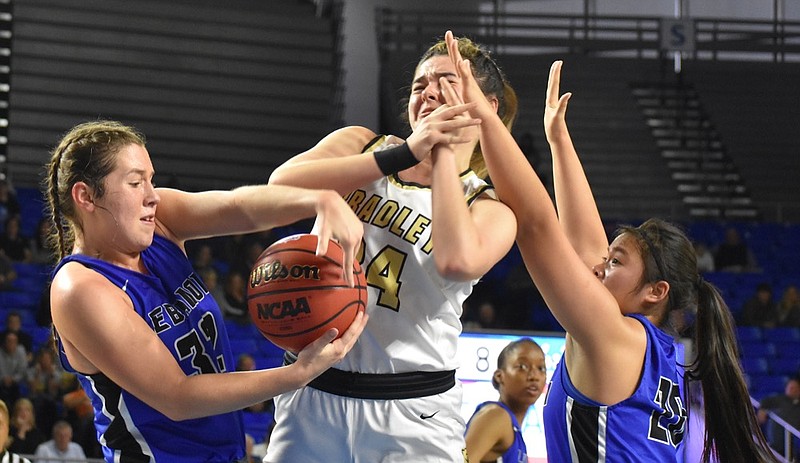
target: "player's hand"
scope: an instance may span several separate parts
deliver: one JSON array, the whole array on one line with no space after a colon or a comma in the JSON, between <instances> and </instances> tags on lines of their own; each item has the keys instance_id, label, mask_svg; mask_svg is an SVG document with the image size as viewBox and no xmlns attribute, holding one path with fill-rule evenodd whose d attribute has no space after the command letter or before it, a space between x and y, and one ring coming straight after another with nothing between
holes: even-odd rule
<instances>
[{"instance_id":1,"label":"player's hand","mask_svg":"<svg viewBox=\"0 0 800 463\"><path fill-rule=\"evenodd\" d=\"M438 107L427 116L421 119L406 142L414 155L420 161L428 157L434 146L441 144L461 144L474 142L478 135L472 128L480 125L481 121L468 115L470 110L476 105L472 103L445 104Z\"/></svg>"},{"instance_id":2,"label":"player's hand","mask_svg":"<svg viewBox=\"0 0 800 463\"><path fill-rule=\"evenodd\" d=\"M298 353L297 360L294 364L301 368L310 381L339 361L351 350L366 325L369 317L365 312L359 311L349 328L337 339L338 330L333 328L324 333L321 337L309 344Z\"/></svg>"},{"instance_id":3,"label":"player's hand","mask_svg":"<svg viewBox=\"0 0 800 463\"><path fill-rule=\"evenodd\" d=\"M548 82L544 115L544 126L546 135L548 142L554 142L560 137L567 134L567 128L565 119L568 102L572 94L568 92L559 97L561 72L563 61L557 60L551 65Z\"/></svg>"},{"instance_id":4,"label":"player's hand","mask_svg":"<svg viewBox=\"0 0 800 463\"><path fill-rule=\"evenodd\" d=\"M354 267L356 253L360 246L363 235L363 224L343 198L333 191L320 191L320 196L317 202L317 216L311 234L318 236L316 255L326 255L330 238L336 240L343 249L343 277L351 288L355 286Z\"/></svg>"},{"instance_id":5,"label":"player's hand","mask_svg":"<svg viewBox=\"0 0 800 463\"><path fill-rule=\"evenodd\" d=\"M440 79L440 85L442 85L446 101L451 105L462 103L473 103L469 110L471 116L478 118L485 118L496 114L496 112L483 92L475 79L471 69L471 61L462 58L458 49L458 43L450 30L445 33L445 40L448 51L448 55L456 68L456 72L461 81L462 89L462 95L460 96L446 79Z\"/></svg>"}]
</instances>

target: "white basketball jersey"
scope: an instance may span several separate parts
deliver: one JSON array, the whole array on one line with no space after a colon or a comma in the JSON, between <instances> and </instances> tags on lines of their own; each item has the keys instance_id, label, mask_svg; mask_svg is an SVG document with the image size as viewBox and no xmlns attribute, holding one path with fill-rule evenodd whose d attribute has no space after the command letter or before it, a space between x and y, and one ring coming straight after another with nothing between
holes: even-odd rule
<instances>
[{"instance_id":1,"label":"white basketball jersey","mask_svg":"<svg viewBox=\"0 0 800 463\"><path fill-rule=\"evenodd\" d=\"M397 373L415 371L436 371L457 369L456 355L457 341L462 328L460 320L463 302L470 294L477 280L463 282L444 279L436 270L432 245L432 194L431 187L402 182L397 175L390 175L356 190L345 198L365 225L363 247L359 257L369 289L367 311L370 316L368 325L352 350L336 368L364 373ZM480 195L486 193L495 199L494 190L470 170L461 175L465 200L469 204ZM383 139L379 139L372 146L378 145Z\"/></svg>"}]
</instances>

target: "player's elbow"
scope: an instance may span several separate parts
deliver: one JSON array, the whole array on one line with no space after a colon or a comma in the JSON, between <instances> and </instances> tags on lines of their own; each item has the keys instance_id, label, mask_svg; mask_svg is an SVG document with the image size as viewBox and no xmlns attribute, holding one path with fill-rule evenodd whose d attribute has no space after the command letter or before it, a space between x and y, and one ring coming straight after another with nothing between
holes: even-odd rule
<instances>
[{"instance_id":1,"label":"player's elbow","mask_svg":"<svg viewBox=\"0 0 800 463\"><path fill-rule=\"evenodd\" d=\"M178 403L173 403L171 404L165 404L155 408L172 421L181 421L203 417L203 415L198 414L195 407L184 406Z\"/></svg>"},{"instance_id":2,"label":"player's elbow","mask_svg":"<svg viewBox=\"0 0 800 463\"><path fill-rule=\"evenodd\" d=\"M435 258L437 272L444 278L457 281L467 281L481 277L481 272L470 259L459 256L455 256L450 258Z\"/></svg>"},{"instance_id":3,"label":"player's elbow","mask_svg":"<svg viewBox=\"0 0 800 463\"><path fill-rule=\"evenodd\" d=\"M268 179L268 184L277 185L290 185L286 171L286 169L282 166L275 169L270 175Z\"/></svg>"}]
</instances>

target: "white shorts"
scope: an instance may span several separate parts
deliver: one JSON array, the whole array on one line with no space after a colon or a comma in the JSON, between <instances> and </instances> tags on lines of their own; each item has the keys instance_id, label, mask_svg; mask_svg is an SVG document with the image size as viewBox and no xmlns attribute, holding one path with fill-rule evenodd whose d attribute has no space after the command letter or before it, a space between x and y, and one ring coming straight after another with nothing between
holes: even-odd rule
<instances>
[{"instance_id":1,"label":"white shorts","mask_svg":"<svg viewBox=\"0 0 800 463\"><path fill-rule=\"evenodd\" d=\"M464 439L465 423L459 412L462 398L461 384L456 380L456 386L443 393L424 397L398 400L372 400L339 396L307 387L276 397L275 425L263 463L393 463L465 463Z\"/></svg>"}]
</instances>

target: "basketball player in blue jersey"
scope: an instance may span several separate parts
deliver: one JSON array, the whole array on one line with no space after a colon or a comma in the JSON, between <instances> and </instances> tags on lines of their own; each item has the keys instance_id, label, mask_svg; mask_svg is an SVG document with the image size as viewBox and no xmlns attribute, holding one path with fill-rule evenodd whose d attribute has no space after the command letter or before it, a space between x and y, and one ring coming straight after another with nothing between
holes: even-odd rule
<instances>
[{"instance_id":1,"label":"basketball player in blue jersey","mask_svg":"<svg viewBox=\"0 0 800 463\"><path fill-rule=\"evenodd\" d=\"M329 237L337 238L352 260L362 235L362 226L342 198L334 192L275 186L250 186L228 191L189 193L171 189L156 189L152 182L154 171L142 134L117 122L100 121L81 124L69 131L54 150L48 168L46 193L55 231L53 242L61 260L55 271L51 292L51 310L62 362L68 370L77 374L94 407L94 422L106 462L231 462L245 459L245 436L240 409L304 385L345 355L352 346L367 320L359 316L341 338L332 342L338 331L331 330L301 352L293 366L269 370L236 372L220 309L185 255L184 242L189 239L255 231L287 224L316 214L315 232L321 237L317 253L325 254Z\"/></svg>"},{"instance_id":2,"label":"basketball player in blue jersey","mask_svg":"<svg viewBox=\"0 0 800 463\"><path fill-rule=\"evenodd\" d=\"M497 367L492 377L492 384L499 392L499 400L484 402L478 406L467 424L466 439L467 456L472 463L488 462L503 463L528 463L527 449L521 430L525 416L532 405L538 400L544 389L546 380L546 361L544 353L539 344L529 338L523 338L507 344L498 356Z\"/></svg>"},{"instance_id":3,"label":"basketball player in blue jersey","mask_svg":"<svg viewBox=\"0 0 800 463\"><path fill-rule=\"evenodd\" d=\"M379 135L364 127L346 127L333 132L309 150L294 157L274 171L269 183L315 188L331 188L342 194L365 225L363 248L359 257L369 288L369 324L351 352L340 363L305 388L276 397L276 425L264 460L268 462L431 462L464 463L464 422L459 412L462 396L454 375L462 305L479 278L510 250L517 226L510 210L495 198L492 189L482 178L485 174L477 120L463 114L471 105L447 106L443 99L439 80L442 76L461 88L443 40L424 53L415 70L407 113L412 132L405 142L397 137ZM510 127L516 113L516 96L491 58L470 40L459 41L463 53L473 61L475 74L492 106Z\"/></svg>"},{"instance_id":4,"label":"basketball player in blue jersey","mask_svg":"<svg viewBox=\"0 0 800 463\"><path fill-rule=\"evenodd\" d=\"M482 142L506 156L486 156L487 166L500 197L514 210L518 223L517 241L530 274L554 315L567 331L565 351L546 393L544 411L548 459L559 462L583 462L678 461L686 431L687 405L685 390L688 381L699 381L702 386L706 428L703 462L750 462L773 461L758 425L740 367L731 313L715 288L699 276L691 243L677 227L654 218L637 227L623 227L610 246L587 181L567 130L565 116L569 93L559 97L561 61L555 62L551 69L545 108L545 131L552 150L557 213L548 194L516 143L505 131L470 74L467 60L462 60L452 34L446 34L451 57L465 85L457 92L444 83L448 103L476 102L469 115L481 119ZM695 349L698 355L685 368L678 362L673 337L665 331L670 310L697 310Z\"/></svg>"}]
</instances>

